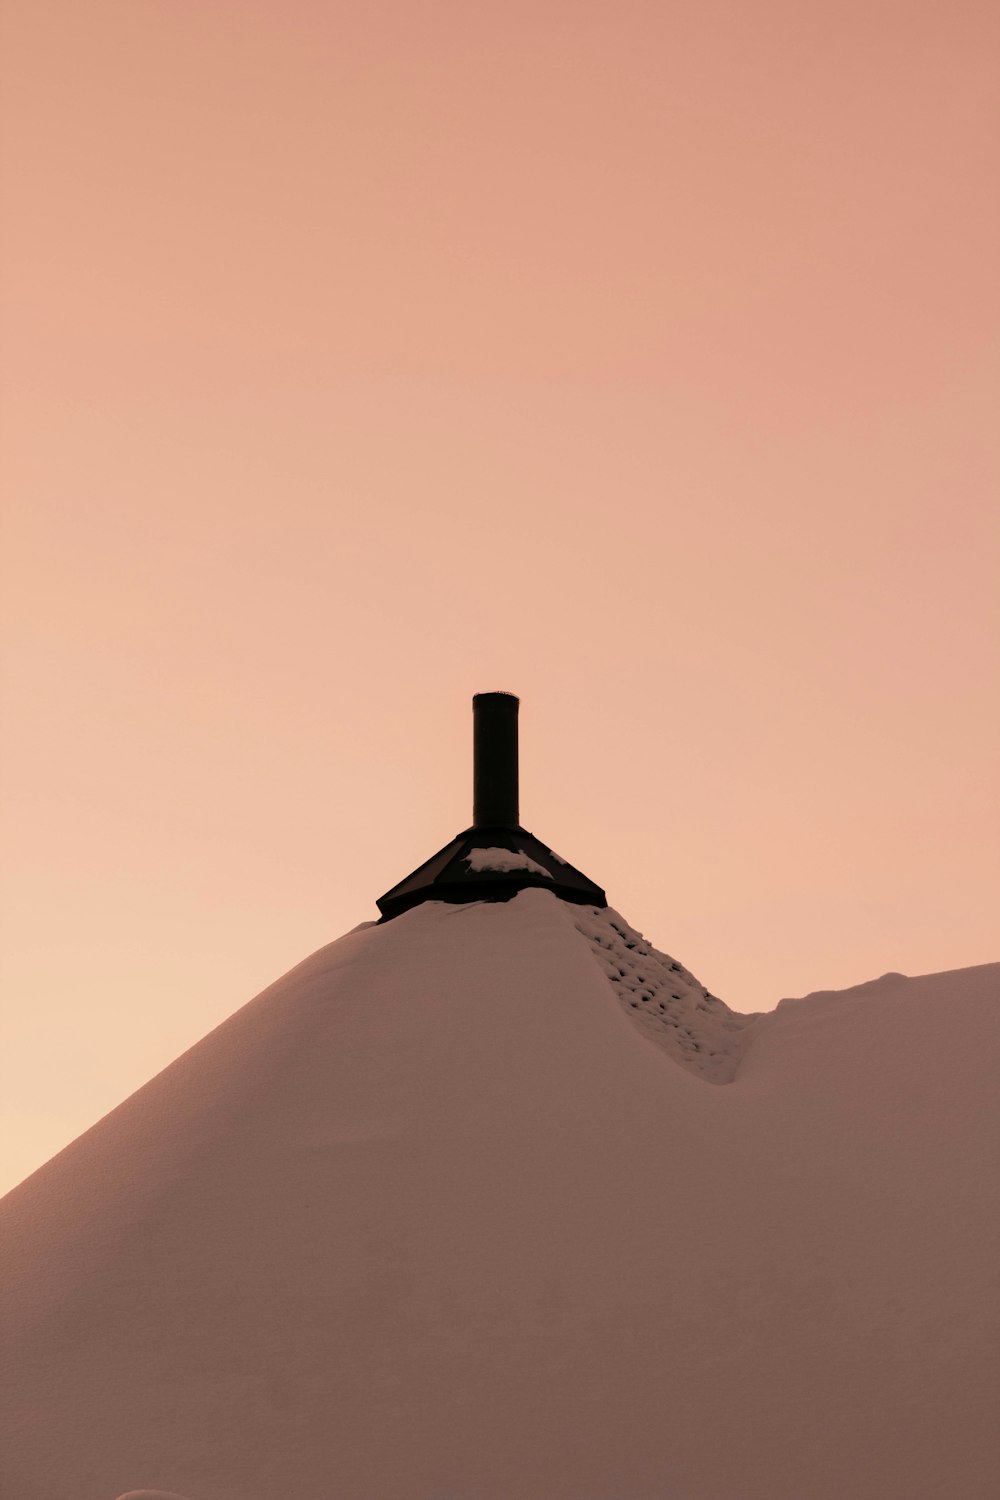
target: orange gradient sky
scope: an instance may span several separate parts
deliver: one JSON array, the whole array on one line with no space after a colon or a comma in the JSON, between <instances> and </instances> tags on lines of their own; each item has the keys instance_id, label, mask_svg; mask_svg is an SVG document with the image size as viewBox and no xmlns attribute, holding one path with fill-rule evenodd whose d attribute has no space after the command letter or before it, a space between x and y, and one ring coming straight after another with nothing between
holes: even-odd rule
<instances>
[{"instance_id":1,"label":"orange gradient sky","mask_svg":"<svg viewBox=\"0 0 1000 1500\"><path fill-rule=\"evenodd\" d=\"M474 4L451 0L7 0L3 61L4 915L4 1171L9 1186L306 953L374 915L374 899L471 820L471 693L503 687L521 694L522 822L608 889L609 901L738 1010L769 1007L785 994L996 960L997 532L1000 212L1000 9L977 0L736 0Z\"/></svg>"}]
</instances>

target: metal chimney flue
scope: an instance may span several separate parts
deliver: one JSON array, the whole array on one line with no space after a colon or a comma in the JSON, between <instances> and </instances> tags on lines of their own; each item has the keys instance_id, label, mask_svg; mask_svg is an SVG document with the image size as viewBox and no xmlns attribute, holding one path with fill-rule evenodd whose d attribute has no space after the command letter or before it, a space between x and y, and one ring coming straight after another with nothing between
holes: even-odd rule
<instances>
[{"instance_id":1,"label":"metal chimney flue","mask_svg":"<svg viewBox=\"0 0 1000 1500\"><path fill-rule=\"evenodd\" d=\"M519 828L518 748L518 697L507 692L477 693L473 698L474 736L474 795L473 826L477 828L490 827Z\"/></svg>"}]
</instances>

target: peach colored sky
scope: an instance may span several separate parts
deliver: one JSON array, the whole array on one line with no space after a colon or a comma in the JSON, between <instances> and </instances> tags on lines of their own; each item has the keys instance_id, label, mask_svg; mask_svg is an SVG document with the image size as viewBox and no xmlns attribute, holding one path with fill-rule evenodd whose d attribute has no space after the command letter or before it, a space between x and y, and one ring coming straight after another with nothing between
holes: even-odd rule
<instances>
[{"instance_id":1,"label":"peach colored sky","mask_svg":"<svg viewBox=\"0 0 1000 1500\"><path fill-rule=\"evenodd\" d=\"M374 914L374 899L470 820L471 693L502 687L522 694L522 821L605 887L613 904L737 1009L898 969L915 973L996 959L996 865L1000 10L971 0L749 0L745 3L308 3L304 0L7 0L4 54L4 918L5 1184L34 1166L304 954Z\"/></svg>"}]
</instances>

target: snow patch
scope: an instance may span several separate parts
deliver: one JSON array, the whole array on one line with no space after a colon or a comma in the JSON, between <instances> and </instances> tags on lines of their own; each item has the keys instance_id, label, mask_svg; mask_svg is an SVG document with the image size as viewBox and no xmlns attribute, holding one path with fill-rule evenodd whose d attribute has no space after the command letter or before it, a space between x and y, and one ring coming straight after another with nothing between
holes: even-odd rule
<instances>
[{"instance_id":1,"label":"snow patch","mask_svg":"<svg viewBox=\"0 0 1000 1500\"><path fill-rule=\"evenodd\" d=\"M472 850L465 858L474 872L494 871L505 872L524 871L540 875L551 880L551 874L521 850L515 851L499 848L483 848Z\"/></svg>"}]
</instances>

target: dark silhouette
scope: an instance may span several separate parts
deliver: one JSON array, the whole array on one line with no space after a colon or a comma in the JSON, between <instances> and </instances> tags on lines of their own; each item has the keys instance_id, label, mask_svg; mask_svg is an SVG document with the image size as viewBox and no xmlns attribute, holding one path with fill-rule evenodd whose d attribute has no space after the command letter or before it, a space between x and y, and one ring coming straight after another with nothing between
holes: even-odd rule
<instances>
[{"instance_id":1,"label":"dark silhouette","mask_svg":"<svg viewBox=\"0 0 1000 1500\"><path fill-rule=\"evenodd\" d=\"M474 735L474 796L473 827L518 827L518 720L519 700L514 694L495 692L475 694L473 699Z\"/></svg>"},{"instance_id":2,"label":"dark silhouette","mask_svg":"<svg viewBox=\"0 0 1000 1500\"><path fill-rule=\"evenodd\" d=\"M605 892L520 825L518 790L518 698L510 693L496 692L474 695L474 824L376 901L384 922L427 900L457 902L506 900L529 885L546 889L561 899L604 909L607 904Z\"/></svg>"}]
</instances>

